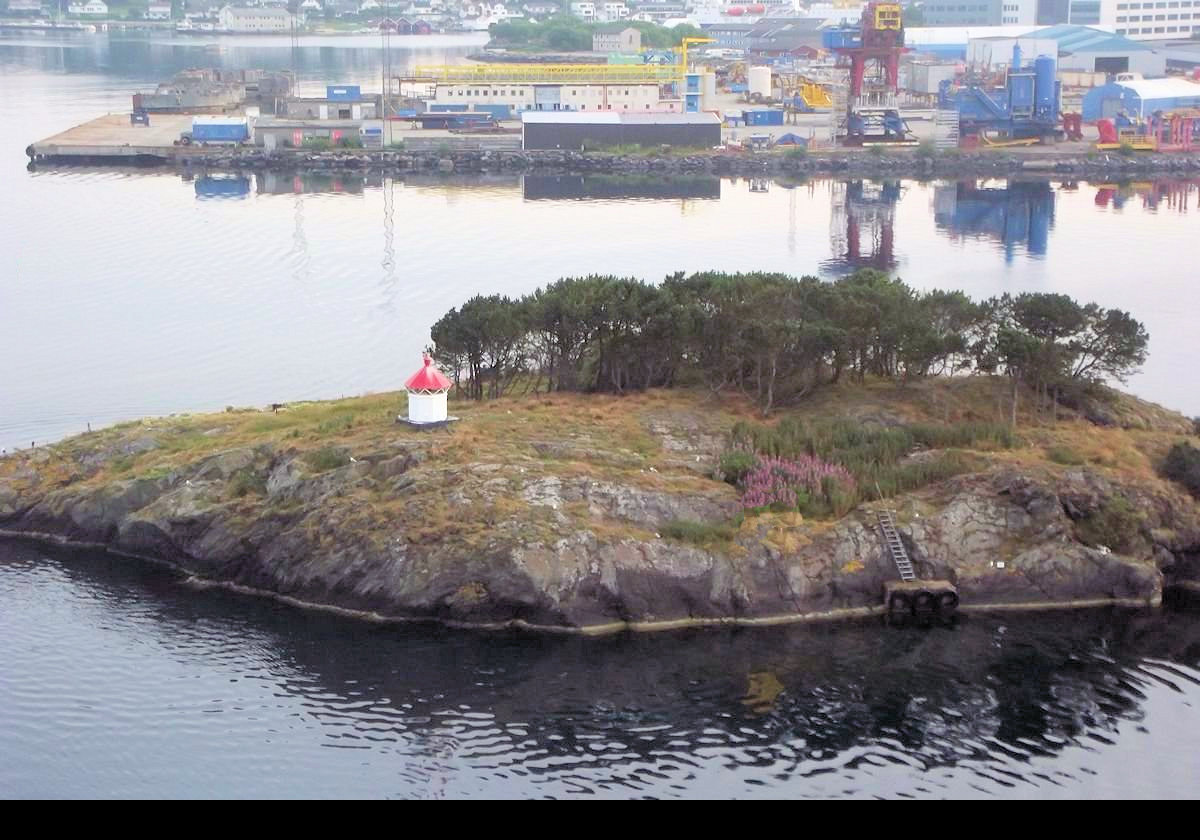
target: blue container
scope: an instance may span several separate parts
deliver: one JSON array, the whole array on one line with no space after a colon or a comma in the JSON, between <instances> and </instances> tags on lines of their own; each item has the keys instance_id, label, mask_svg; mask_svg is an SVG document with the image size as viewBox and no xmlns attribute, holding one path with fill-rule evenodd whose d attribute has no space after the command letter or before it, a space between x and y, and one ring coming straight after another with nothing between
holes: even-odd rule
<instances>
[{"instance_id":1,"label":"blue container","mask_svg":"<svg viewBox=\"0 0 1200 840\"><path fill-rule=\"evenodd\" d=\"M857 26L844 26L827 29L822 32L822 46L827 49L832 49L862 46L862 40L861 29Z\"/></svg>"},{"instance_id":2,"label":"blue container","mask_svg":"<svg viewBox=\"0 0 1200 840\"><path fill-rule=\"evenodd\" d=\"M333 101L343 101L352 102L361 100L361 87L357 85L343 85L339 86L327 86L326 91L326 99Z\"/></svg>"},{"instance_id":3,"label":"blue container","mask_svg":"<svg viewBox=\"0 0 1200 840\"><path fill-rule=\"evenodd\" d=\"M755 109L743 111L743 119L746 126L781 126L785 123L783 122L784 112L780 109Z\"/></svg>"},{"instance_id":4,"label":"blue container","mask_svg":"<svg viewBox=\"0 0 1200 840\"><path fill-rule=\"evenodd\" d=\"M1059 88L1056 78L1056 60L1048 56L1038 56L1034 63L1034 70L1036 82L1035 103L1035 114L1039 119L1048 120L1056 120L1059 110Z\"/></svg>"},{"instance_id":5,"label":"blue container","mask_svg":"<svg viewBox=\"0 0 1200 840\"><path fill-rule=\"evenodd\" d=\"M237 143L247 140L249 136L248 127L244 121L240 123L218 123L214 124L206 123L194 124L191 134L194 142L226 142Z\"/></svg>"},{"instance_id":6,"label":"blue container","mask_svg":"<svg viewBox=\"0 0 1200 840\"><path fill-rule=\"evenodd\" d=\"M198 199L219 198L241 198L250 194L250 178L243 176L203 176L194 181L195 194Z\"/></svg>"},{"instance_id":7,"label":"blue container","mask_svg":"<svg viewBox=\"0 0 1200 840\"><path fill-rule=\"evenodd\" d=\"M1010 114L1032 114L1034 107L1034 94L1035 78L1033 74L1009 74Z\"/></svg>"},{"instance_id":8,"label":"blue container","mask_svg":"<svg viewBox=\"0 0 1200 840\"><path fill-rule=\"evenodd\" d=\"M477 104L473 106L473 110L489 114L493 119L500 120L509 119L511 116L511 107L506 104Z\"/></svg>"}]
</instances>

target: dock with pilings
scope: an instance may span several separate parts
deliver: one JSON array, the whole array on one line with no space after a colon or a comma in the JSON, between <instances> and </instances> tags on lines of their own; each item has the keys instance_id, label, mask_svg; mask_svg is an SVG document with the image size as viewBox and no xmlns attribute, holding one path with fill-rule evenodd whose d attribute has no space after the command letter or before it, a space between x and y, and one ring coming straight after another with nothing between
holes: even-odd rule
<instances>
[{"instance_id":1,"label":"dock with pilings","mask_svg":"<svg viewBox=\"0 0 1200 840\"><path fill-rule=\"evenodd\" d=\"M950 581L918 579L904 543L897 528L894 511L880 509L876 514L881 536L889 556L896 568L901 580L884 582L883 601L889 615L949 615L959 606L959 599L956 587Z\"/></svg>"}]
</instances>

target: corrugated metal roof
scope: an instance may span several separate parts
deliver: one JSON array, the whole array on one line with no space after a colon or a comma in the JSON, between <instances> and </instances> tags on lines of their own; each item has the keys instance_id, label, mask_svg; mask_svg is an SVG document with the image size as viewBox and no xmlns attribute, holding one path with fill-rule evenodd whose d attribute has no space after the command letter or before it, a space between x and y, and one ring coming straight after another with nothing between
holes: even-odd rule
<instances>
[{"instance_id":1,"label":"corrugated metal roof","mask_svg":"<svg viewBox=\"0 0 1200 840\"><path fill-rule=\"evenodd\" d=\"M1031 37L1052 39L1058 42L1060 51L1073 53L1084 52L1131 52L1152 51L1151 46L1098 28L1077 25L1061 24L1030 32Z\"/></svg>"},{"instance_id":2,"label":"corrugated metal roof","mask_svg":"<svg viewBox=\"0 0 1200 840\"><path fill-rule=\"evenodd\" d=\"M722 122L716 114L706 112L676 113L652 112L639 113L608 111L526 111L521 113L522 122L526 124L664 124L716 124Z\"/></svg>"},{"instance_id":3,"label":"corrugated metal roof","mask_svg":"<svg viewBox=\"0 0 1200 840\"><path fill-rule=\"evenodd\" d=\"M620 113L608 111L585 112L581 111L525 111L521 113L522 123L537 124L618 124L620 120Z\"/></svg>"},{"instance_id":4,"label":"corrugated metal roof","mask_svg":"<svg viewBox=\"0 0 1200 840\"><path fill-rule=\"evenodd\" d=\"M722 121L716 114L705 112L675 113L623 113L619 114L621 122L631 124L718 124Z\"/></svg>"},{"instance_id":5,"label":"corrugated metal roof","mask_svg":"<svg viewBox=\"0 0 1200 840\"><path fill-rule=\"evenodd\" d=\"M1182 98L1200 98L1200 85L1180 78L1164 78L1124 81L1114 83L1120 87L1131 90L1143 101Z\"/></svg>"},{"instance_id":6,"label":"corrugated metal roof","mask_svg":"<svg viewBox=\"0 0 1200 840\"><path fill-rule=\"evenodd\" d=\"M905 44L912 47L943 45L965 45L971 39L983 37L1020 37L1028 35L1039 28L1035 26L1015 25L1005 25L1003 26L937 27L921 27L905 28Z\"/></svg>"}]
</instances>

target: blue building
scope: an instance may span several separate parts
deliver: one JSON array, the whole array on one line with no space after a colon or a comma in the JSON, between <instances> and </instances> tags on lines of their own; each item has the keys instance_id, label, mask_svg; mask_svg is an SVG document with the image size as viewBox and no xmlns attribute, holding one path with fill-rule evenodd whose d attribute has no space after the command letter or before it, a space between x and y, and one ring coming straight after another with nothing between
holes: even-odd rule
<instances>
[{"instance_id":1,"label":"blue building","mask_svg":"<svg viewBox=\"0 0 1200 840\"><path fill-rule=\"evenodd\" d=\"M1084 122L1114 117L1122 112L1133 118L1145 118L1157 111L1170 111L1184 109L1200 108L1200 84L1180 78L1144 79L1116 82L1092 89L1083 97L1082 112Z\"/></svg>"}]
</instances>

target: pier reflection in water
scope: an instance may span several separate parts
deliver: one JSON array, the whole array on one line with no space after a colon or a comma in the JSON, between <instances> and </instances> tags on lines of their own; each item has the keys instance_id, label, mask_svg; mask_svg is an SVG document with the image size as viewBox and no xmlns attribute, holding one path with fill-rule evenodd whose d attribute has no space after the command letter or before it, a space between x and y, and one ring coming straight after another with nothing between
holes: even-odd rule
<instances>
[{"instance_id":1,"label":"pier reflection in water","mask_svg":"<svg viewBox=\"0 0 1200 840\"><path fill-rule=\"evenodd\" d=\"M1010 616L971 615L946 628L895 629L873 621L727 631L692 631L591 638L457 632L428 626L378 626L301 611L216 590L195 591L172 574L125 560L8 542L0 544L0 630L7 642L0 691L0 789L10 795L518 796L1119 795L1193 795L1198 759L1172 728L1186 726L1200 697L1200 617L1194 608L1157 613L1108 610Z\"/></svg>"},{"instance_id":2,"label":"pier reflection in water","mask_svg":"<svg viewBox=\"0 0 1200 840\"><path fill-rule=\"evenodd\" d=\"M1133 311L1152 335L1152 356L1130 386L1136 394L1192 414L1200 412L1189 355L1196 290L1174 266L1191 228L1195 183L1177 182L1124 186L1053 182L864 180L769 182L701 176L624 178L408 173L392 178L366 173L196 172L192 175L74 168L38 170L15 181L24 218L55 218L56 224L11 229L3 312L29 330L0 332L0 349L24 363L0 371L0 448L53 439L87 428L147 415L396 389L395 359L419 353L428 343L428 326L476 293L523 294L559 277L604 273L658 280L674 271L772 271L833 277L861 268L888 269L918 289L960 289L975 298L1040 289ZM1154 276L1135 307L1128 298L1128 276Z\"/></svg>"}]
</instances>

